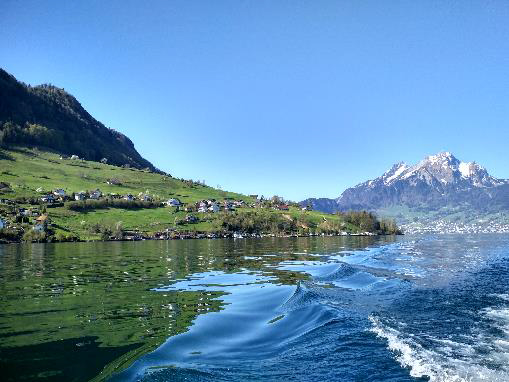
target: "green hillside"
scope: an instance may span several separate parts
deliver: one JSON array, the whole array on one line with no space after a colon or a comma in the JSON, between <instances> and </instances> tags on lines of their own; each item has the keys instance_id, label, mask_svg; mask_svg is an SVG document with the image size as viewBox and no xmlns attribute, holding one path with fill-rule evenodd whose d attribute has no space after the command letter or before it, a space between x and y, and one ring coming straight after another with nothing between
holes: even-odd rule
<instances>
[{"instance_id":1,"label":"green hillside","mask_svg":"<svg viewBox=\"0 0 509 382\"><path fill-rule=\"evenodd\" d=\"M137 152L131 140L124 135L112 129L106 127L90 115L81 105L77 99L63 89L49 84L30 86L18 81L10 74L0 68L0 145L39 146L46 147L62 154L75 155L90 160L99 161L103 158L107 159L108 163L155 170L154 166Z\"/></svg>"},{"instance_id":2,"label":"green hillside","mask_svg":"<svg viewBox=\"0 0 509 382\"><path fill-rule=\"evenodd\" d=\"M176 179L158 170L138 153L129 138L94 119L75 98L63 89L50 85L29 86L17 80L11 75L0 68L0 192L0 242L27 241L52 241L134 239L153 238L224 237L267 234L280 235L340 234L361 232L393 233L398 230L392 222L379 222L376 217L365 212L335 215L303 210L299 205L288 203L276 197L270 200L259 200L247 196L215 189L191 180ZM169 207L163 204L171 198L178 199L180 205Z\"/></svg>"},{"instance_id":3,"label":"green hillside","mask_svg":"<svg viewBox=\"0 0 509 382\"><path fill-rule=\"evenodd\" d=\"M192 237L215 234L228 235L238 231L247 234L301 235L326 233L387 232L389 226L379 226L366 215L366 223L355 221L355 217L343 215L331 215L313 211L304 211L296 205L290 205L288 210L276 210L282 201L261 203L249 196L218 190L190 180L177 179L146 170L118 167L93 161L61 159L58 154L36 149L19 148L0 150L0 214L11 231L17 232L18 239L33 240L94 240L133 237L153 238L158 235L165 238ZM245 205L232 211L204 212L185 212L184 207L194 207L200 200L214 200L222 207L226 201L244 201ZM55 189L64 189L68 199L61 203L47 204L40 199ZM74 193L99 189L103 195L99 200L71 201ZM47 215L51 222L45 235L36 235L33 228L37 217ZM162 203L170 198L177 198L184 204L180 207L167 207ZM138 200L129 202L121 199L113 199L113 195L119 198L125 195L132 195ZM198 222L185 222L186 216L195 216ZM34 212L27 216L23 216L20 209ZM146 195L150 202L139 201ZM113 178L117 184L107 184ZM4 239L7 234L4 228Z\"/></svg>"}]
</instances>

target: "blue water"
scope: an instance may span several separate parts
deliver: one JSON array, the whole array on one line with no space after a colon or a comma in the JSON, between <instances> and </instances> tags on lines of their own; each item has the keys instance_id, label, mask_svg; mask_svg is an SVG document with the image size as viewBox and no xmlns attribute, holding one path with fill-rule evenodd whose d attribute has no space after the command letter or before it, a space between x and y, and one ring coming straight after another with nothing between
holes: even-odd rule
<instances>
[{"instance_id":1,"label":"blue water","mask_svg":"<svg viewBox=\"0 0 509 382\"><path fill-rule=\"evenodd\" d=\"M309 276L296 284L276 282L272 272L248 269L214 270L194 274L153 289L154 293L177 291L225 292L217 295L224 305L224 310L202 314L195 319L188 331L169 338L155 350L140 357L128 369L112 377L113 381L417 381L509 381L509 235L446 235L435 236L402 237L392 244L375 243L363 249L353 250L344 247L322 253L308 253L305 261L282 259L269 264L274 270L298 272ZM278 252L268 253L261 248L252 261L262 261L265 256L278 256Z\"/></svg>"}]
</instances>

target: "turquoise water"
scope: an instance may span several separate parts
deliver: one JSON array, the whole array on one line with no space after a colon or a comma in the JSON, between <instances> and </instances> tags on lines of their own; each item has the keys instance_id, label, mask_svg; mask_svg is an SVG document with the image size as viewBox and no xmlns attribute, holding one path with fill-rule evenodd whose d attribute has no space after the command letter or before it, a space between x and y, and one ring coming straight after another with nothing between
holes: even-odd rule
<instances>
[{"instance_id":1,"label":"turquoise water","mask_svg":"<svg viewBox=\"0 0 509 382\"><path fill-rule=\"evenodd\" d=\"M175 241L165 242L57 244L0 247L0 280L2 291L0 326L0 366L9 380L211 381L509 381L509 235L445 235L377 238L349 237Z\"/></svg>"}]
</instances>

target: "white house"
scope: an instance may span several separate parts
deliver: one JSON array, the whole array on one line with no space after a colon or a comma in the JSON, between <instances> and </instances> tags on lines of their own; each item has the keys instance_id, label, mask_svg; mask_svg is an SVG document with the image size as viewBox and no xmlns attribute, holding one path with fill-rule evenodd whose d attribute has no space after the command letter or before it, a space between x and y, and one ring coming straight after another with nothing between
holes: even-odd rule
<instances>
[{"instance_id":1,"label":"white house","mask_svg":"<svg viewBox=\"0 0 509 382\"><path fill-rule=\"evenodd\" d=\"M172 207L176 207L181 205L182 204L179 199L174 198L170 198L166 203L167 206Z\"/></svg>"},{"instance_id":2,"label":"white house","mask_svg":"<svg viewBox=\"0 0 509 382\"><path fill-rule=\"evenodd\" d=\"M79 160L80 159L78 155L73 155L69 158L72 160Z\"/></svg>"},{"instance_id":3,"label":"white house","mask_svg":"<svg viewBox=\"0 0 509 382\"><path fill-rule=\"evenodd\" d=\"M41 201L47 203L53 203L55 200L54 196L51 194L47 194L49 195L44 195L46 196L41 197Z\"/></svg>"},{"instance_id":4,"label":"white house","mask_svg":"<svg viewBox=\"0 0 509 382\"><path fill-rule=\"evenodd\" d=\"M66 194L65 190L64 190L60 188L61 189L57 189L53 191L53 194L58 197L65 197L66 195Z\"/></svg>"},{"instance_id":5,"label":"white house","mask_svg":"<svg viewBox=\"0 0 509 382\"><path fill-rule=\"evenodd\" d=\"M204 206L200 205L198 209L198 212L207 212L207 206Z\"/></svg>"},{"instance_id":6,"label":"white house","mask_svg":"<svg viewBox=\"0 0 509 382\"><path fill-rule=\"evenodd\" d=\"M86 193L84 191L80 191L80 192L74 194L74 196L75 200L80 201L85 200L86 198Z\"/></svg>"}]
</instances>

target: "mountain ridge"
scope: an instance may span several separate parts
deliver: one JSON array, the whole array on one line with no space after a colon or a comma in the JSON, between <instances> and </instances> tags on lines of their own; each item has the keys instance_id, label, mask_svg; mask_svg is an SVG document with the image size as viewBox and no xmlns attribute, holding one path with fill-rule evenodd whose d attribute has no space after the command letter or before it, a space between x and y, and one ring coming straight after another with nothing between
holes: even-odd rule
<instances>
[{"instance_id":1,"label":"mountain ridge","mask_svg":"<svg viewBox=\"0 0 509 382\"><path fill-rule=\"evenodd\" d=\"M442 152L437 154L428 156L414 165L409 165L404 162L398 162L383 174L375 179L368 180L345 190L337 199L318 198L310 198L300 203L304 205L310 205L314 208L326 212L344 211L351 209L365 209L373 211L396 206L404 206L425 211L439 210L445 207L460 207L481 213L494 212L500 210L509 210L509 180L492 177L487 170L476 162L462 162L449 152Z\"/></svg>"},{"instance_id":2,"label":"mountain ridge","mask_svg":"<svg viewBox=\"0 0 509 382\"><path fill-rule=\"evenodd\" d=\"M160 172L153 164L141 156L135 148L133 142L125 135L113 129L107 127L91 115L79 102L76 98L61 88L47 84L32 86L20 81L0 67L0 125L0 146L24 146L29 147L40 146L67 155L76 155L88 160L99 161L105 157L109 163L119 166L126 165L140 169L147 168L153 171Z\"/></svg>"}]
</instances>

